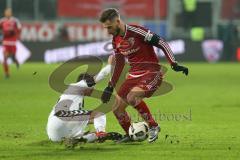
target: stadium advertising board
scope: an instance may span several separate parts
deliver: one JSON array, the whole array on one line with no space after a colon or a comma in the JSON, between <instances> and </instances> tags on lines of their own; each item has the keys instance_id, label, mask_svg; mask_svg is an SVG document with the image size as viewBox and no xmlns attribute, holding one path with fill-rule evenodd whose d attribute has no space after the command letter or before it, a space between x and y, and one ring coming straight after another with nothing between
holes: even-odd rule
<instances>
[{"instance_id":1,"label":"stadium advertising board","mask_svg":"<svg viewBox=\"0 0 240 160\"><path fill-rule=\"evenodd\" d=\"M101 26L100 24L90 24L70 23L66 23L62 25L57 23L53 23L49 22L50 23L23 23L23 26L21 36L21 40L27 42L38 42L36 41L43 42L48 42L56 40L61 37L61 30L66 30L67 34L65 38L66 38L70 41L90 41L105 40L109 38L107 34Z\"/></svg>"},{"instance_id":2,"label":"stadium advertising board","mask_svg":"<svg viewBox=\"0 0 240 160\"><path fill-rule=\"evenodd\" d=\"M58 16L67 17L72 17L95 18L99 16L99 14L103 8L113 7L118 8L124 17L134 17L151 19L155 17L154 4L155 6L154 0L117 0L119 1L113 0L67 0L69 1L63 0L59 0L58 3ZM158 6L159 4L159 13L156 15L162 17L160 18L165 18L167 13L167 0L160 0Z\"/></svg>"},{"instance_id":3,"label":"stadium advertising board","mask_svg":"<svg viewBox=\"0 0 240 160\"><path fill-rule=\"evenodd\" d=\"M73 22L59 23L49 22L43 23L37 22L39 23L33 23L23 22L23 25L21 35L21 41L28 42L48 42L60 40L66 40L72 42L85 42L100 41L107 40L111 38L103 27L98 23L83 23ZM162 36L162 37L166 37L167 30L166 24L167 23L163 22L159 25L152 23L147 22L142 24L154 32ZM130 23L133 24L139 24L137 23Z\"/></svg>"}]
</instances>

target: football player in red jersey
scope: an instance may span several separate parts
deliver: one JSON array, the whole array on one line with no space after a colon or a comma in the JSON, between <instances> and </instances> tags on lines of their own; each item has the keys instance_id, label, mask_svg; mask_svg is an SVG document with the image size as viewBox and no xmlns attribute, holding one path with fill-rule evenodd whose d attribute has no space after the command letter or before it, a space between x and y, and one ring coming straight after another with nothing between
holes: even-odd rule
<instances>
[{"instance_id":1,"label":"football player in red jersey","mask_svg":"<svg viewBox=\"0 0 240 160\"><path fill-rule=\"evenodd\" d=\"M109 34L113 35L113 39L112 42L115 54L115 65L111 79L108 85L105 89L101 98L103 103L107 103L109 101L114 88L120 76L125 64L125 58L127 59L131 67L127 78L123 83L117 93L117 97L114 106L117 108L113 111L120 124L127 134L120 142L127 142L132 140L128 135L128 130L132 120L130 118L125 110L128 105L132 105L149 125L149 143L154 142L158 138L158 134L160 131L160 127L151 114L147 105L143 100L143 98L151 97L160 85L162 81L162 74L160 68L159 61L154 50L153 45L163 50L164 53L173 70L178 72L180 71L187 75L188 75L188 68L179 65L175 60L171 49L167 43L160 37L156 34L141 26L125 24L120 18L119 12L113 8L105 9L101 14L100 21L105 29L106 28Z\"/></svg>"},{"instance_id":2,"label":"football player in red jersey","mask_svg":"<svg viewBox=\"0 0 240 160\"><path fill-rule=\"evenodd\" d=\"M2 31L3 35L3 39L2 43L3 47L3 54L4 58L3 65L5 76L7 78L9 78L9 70L7 62L8 57L11 57L16 66L19 67L19 64L16 58L16 42L19 38L20 33L21 29L21 25L18 19L12 16L12 12L11 8L7 8L4 13L5 17L1 19L0 20L0 28Z\"/></svg>"}]
</instances>

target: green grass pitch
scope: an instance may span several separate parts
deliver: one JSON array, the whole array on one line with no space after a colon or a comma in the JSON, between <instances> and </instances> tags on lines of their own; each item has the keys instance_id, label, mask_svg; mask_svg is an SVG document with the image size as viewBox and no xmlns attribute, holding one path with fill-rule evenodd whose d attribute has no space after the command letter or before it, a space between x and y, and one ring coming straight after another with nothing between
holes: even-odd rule
<instances>
[{"instance_id":1,"label":"green grass pitch","mask_svg":"<svg viewBox=\"0 0 240 160\"><path fill-rule=\"evenodd\" d=\"M7 80L3 78L1 69L0 86L0 159L3 160L17 159L24 160L36 159L41 160L69 160L78 159L85 160L102 159L106 160L121 159L135 159L139 160L162 159L204 160L211 159L235 160L240 159L240 67L239 63L220 63L216 64L198 63L186 63L190 70L188 78L181 73L175 73L170 68L164 78L174 86L174 90L165 95L151 98L145 100L161 126L162 130L157 141L151 145L146 142L127 144L115 144L112 142L108 142L101 144L87 144L79 146L73 150L68 150L62 145L49 142L46 133L46 124L48 115L60 94L53 90L49 87L48 80L50 74L58 65L48 65L41 63L28 63L21 66L20 70L16 70L15 66L11 66L11 78ZM112 113L107 113L107 130L123 132ZM101 102L92 98L86 98L86 107L92 108ZM129 110L134 120L137 120L137 115L135 111L129 107ZM104 81L96 86L101 89L105 86L107 81ZM69 76L67 82L76 77L76 71Z\"/></svg>"}]
</instances>

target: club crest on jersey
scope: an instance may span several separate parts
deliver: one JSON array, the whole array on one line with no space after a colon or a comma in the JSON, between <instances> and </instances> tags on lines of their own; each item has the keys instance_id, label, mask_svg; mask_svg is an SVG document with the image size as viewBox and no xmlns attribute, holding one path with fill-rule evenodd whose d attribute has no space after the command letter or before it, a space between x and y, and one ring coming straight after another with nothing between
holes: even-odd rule
<instances>
[{"instance_id":1,"label":"club crest on jersey","mask_svg":"<svg viewBox=\"0 0 240 160\"><path fill-rule=\"evenodd\" d=\"M139 50L140 49L139 47L135 48L137 49L133 48L135 41L136 40L132 37L131 37L126 40L122 40L118 45L119 51L120 49L121 54L126 55L132 54L133 53Z\"/></svg>"}]
</instances>

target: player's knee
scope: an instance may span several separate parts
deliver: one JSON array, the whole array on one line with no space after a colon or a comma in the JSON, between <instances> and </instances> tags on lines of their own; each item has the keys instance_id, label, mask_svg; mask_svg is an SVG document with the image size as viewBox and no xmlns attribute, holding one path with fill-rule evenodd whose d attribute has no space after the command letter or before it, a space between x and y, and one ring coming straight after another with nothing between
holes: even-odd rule
<instances>
[{"instance_id":1,"label":"player's knee","mask_svg":"<svg viewBox=\"0 0 240 160\"><path fill-rule=\"evenodd\" d=\"M131 94L128 94L127 96L127 100L128 104L132 105L133 106L137 105L136 104L136 99L135 95Z\"/></svg>"},{"instance_id":2,"label":"player's knee","mask_svg":"<svg viewBox=\"0 0 240 160\"><path fill-rule=\"evenodd\" d=\"M113 107L113 113L116 113L125 112L125 108L127 107L127 103L121 98L118 96L117 97Z\"/></svg>"},{"instance_id":3,"label":"player's knee","mask_svg":"<svg viewBox=\"0 0 240 160\"><path fill-rule=\"evenodd\" d=\"M125 108L127 107L120 105L112 112L117 116L119 114L124 113L125 112Z\"/></svg>"},{"instance_id":4,"label":"player's knee","mask_svg":"<svg viewBox=\"0 0 240 160\"><path fill-rule=\"evenodd\" d=\"M117 114L121 113L125 112L125 108L120 107L116 108L113 112L115 115L119 115Z\"/></svg>"}]
</instances>

